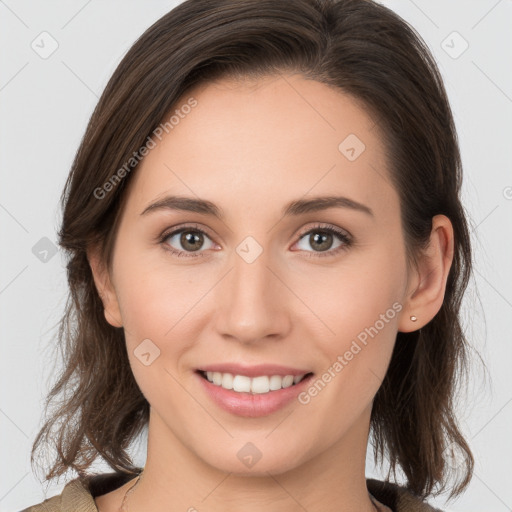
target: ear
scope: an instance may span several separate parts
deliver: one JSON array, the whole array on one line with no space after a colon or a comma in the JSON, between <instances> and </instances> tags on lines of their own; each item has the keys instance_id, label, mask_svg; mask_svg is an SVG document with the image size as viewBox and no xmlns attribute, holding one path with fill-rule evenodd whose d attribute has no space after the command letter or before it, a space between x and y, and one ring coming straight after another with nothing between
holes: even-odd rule
<instances>
[{"instance_id":1,"label":"ear","mask_svg":"<svg viewBox=\"0 0 512 512\"><path fill-rule=\"evenodd\" d=\"M399 332L411 332L419 329L431 321L439 311L443 303L448 275L452 264L454 249L454 239L452 223L446 215L435 215L433 219L429 245L419 258L418 265L413 274L398 327ZM413 322L410 317L415 316L418 320Z\"/></svg>"},{"instance_id":2,"label":"ear","mask_svg":"<svg viewBox=\"0 0 512 512\"><path fill-rule=\"evenodd\" d=\"M123 327L119 305L116 293L107 269L100 254L99 246L92 246L87 249L87 256L92 272L96 288L103 304L105 317L108 323L114 327Z\"/></svg>"}]
</instances>

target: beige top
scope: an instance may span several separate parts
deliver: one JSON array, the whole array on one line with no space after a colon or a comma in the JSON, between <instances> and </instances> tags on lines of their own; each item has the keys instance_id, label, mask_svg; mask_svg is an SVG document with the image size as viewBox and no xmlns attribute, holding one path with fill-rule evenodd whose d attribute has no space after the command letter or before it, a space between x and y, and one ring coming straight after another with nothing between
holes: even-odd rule
<instances>
[{"instance_id":1,"label":"beige top","mask_svg":"<svg viewBox=\"0 0 512 512\"><path fill-rule=\"evenodd\" d=\"M94 498L112 491L136 476L114 473L92 475L77 478L67 483L61 493L23 510L20 512L98 512ZM370 479L366 479L370 497L380 512L441 512L411 493L405 488L389 482Z\"/></svg>"}]
</instances>

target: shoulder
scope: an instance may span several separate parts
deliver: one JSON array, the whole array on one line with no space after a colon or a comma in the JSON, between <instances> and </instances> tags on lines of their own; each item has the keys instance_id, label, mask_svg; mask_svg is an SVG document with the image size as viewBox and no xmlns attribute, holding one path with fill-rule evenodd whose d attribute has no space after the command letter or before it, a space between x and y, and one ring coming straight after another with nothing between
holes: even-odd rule
<instances>
[{"instance_id":1,"label":"shoulder","mask_svg":"<svg viewBox=\"0 0 512 512\"><path fill-rule=\"evenodd\" d=\"M380 502L393 510L393 512L444 512L441 510L433 507L419 497L410 492L409 490L395 483L373 479L366 479L368 491Z\"/></svg>"},{"instance_id":2,"label":"shoulder","mask_svg":"<svg viewBox=\"0 0 512 512\"><path fill-rule=\"evenodd\" d=\"M57 495L47 499L40 503L27 508L20 512L68 512L72 510L79 510L83 512L97 512L93 497L85 486L82 478L76 478L66 484L61 493Z\"/></svg>"},{"instance_id":3,"label":"shoulder","mask_svg":"<svg viewBox=\"0 0 512 512\"><path fill-rule=\"evenodd\" d=\"M134 476L117 473L106 473L108 474L89 475L76 478L67 483L60 494L47 499L40 503L24 509L19 512L68 512L76 510L83 512L98 512L94 499L95 497L111 491L120 486Z\"/></svg>"}]
</instances>

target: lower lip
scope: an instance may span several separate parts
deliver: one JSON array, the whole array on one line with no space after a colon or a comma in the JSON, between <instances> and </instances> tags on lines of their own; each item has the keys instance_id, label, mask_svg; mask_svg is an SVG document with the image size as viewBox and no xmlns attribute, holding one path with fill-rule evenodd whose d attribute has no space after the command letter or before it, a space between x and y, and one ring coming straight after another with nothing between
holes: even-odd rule
<instances>
[{"instance_id":1,"label":"lower lip","mask_svg":"<svg viewBox=\"0 0 512 512\"><path fill-rule=\"evenodd\" d=\"M223 388L212 383L196 372L197 377L201 382L204 389L209 397L221 408L226 411L239 416L248 417L259 417L271 414L279 410L287 405L291 402L308 386L310 381L314 375L311 374L295 385L266 393L260 394L253 394L245 392L237 392Z\"/></svg>"}]
</instances>

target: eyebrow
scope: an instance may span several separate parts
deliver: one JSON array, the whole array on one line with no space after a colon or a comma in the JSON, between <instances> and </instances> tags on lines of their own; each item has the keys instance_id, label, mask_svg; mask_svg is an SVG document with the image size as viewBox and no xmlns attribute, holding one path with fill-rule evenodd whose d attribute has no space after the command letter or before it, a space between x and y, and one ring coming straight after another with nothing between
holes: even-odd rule
<instances>
[{"instance_id":1,"label":"eyebrow","mask_svg":"<svg viewBox=\"0 0 512 512\"><path fill-rule=\"evenodd\" d=\"M341 196L322 196L309 199L302 199L293 201L284 206L282 212L282 216L296 216L312 212L316 212L331 208L345 208L361 212L373 217L374 215L372 209L365 205L349 198ZM224 220L225 216L222 210L210 201L191 197L179 196L170 195L158 200L148 205L141 213L141 215L146 215L152 212L163 210L168 210L185 211L214 216L220 220Z\"/></svg>"}]
</instances>

